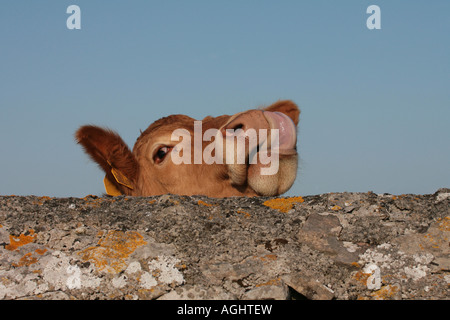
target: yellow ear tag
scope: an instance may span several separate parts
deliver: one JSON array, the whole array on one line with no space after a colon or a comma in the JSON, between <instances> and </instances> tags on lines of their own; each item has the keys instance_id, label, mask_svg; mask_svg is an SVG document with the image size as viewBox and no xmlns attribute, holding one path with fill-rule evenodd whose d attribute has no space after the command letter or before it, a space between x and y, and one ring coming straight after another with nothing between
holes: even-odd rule
<instances>
[{"instance_id":1,"label":"yellow ear tag","mask_svg":"<svg viewBox=\"0 0 450 320\"><path fill-rule=\"evenodd\" d=\"M125 176L119 171L113 168L111 168L111 172L118 183L132 190L133 188L131 183L126 176Z\"/></svg>"},{"instance_id":2,"label":"yellow ear tag","mask_svg":"<svg viewBox=\"0 0 450 320\"><path fill-rule=\"evenodd\" d=\"M104 180L103 180L105 188L107 194L111 196L118 196L122 195L122 194L110 180L105 176Z\"/></svg>"},{"instance_id":3,"label":"yellow ear tag","mask_svg":"<svg viewBox=\"0 0 450 320\"><path fill-rule=\"evenodd\" d=\"M116 180L117 182L118 183L128 188L129 189L133 190L133 186L131 184L130 180L126 177L118 170L114 169L114 168L111 163L112 162L107 161L109 165L111 168L111 172ZM112 184L110 180L109 182L111 184ZM117 189L115 186L114 188L117 190Z\"/></svg>"}]
</instances>

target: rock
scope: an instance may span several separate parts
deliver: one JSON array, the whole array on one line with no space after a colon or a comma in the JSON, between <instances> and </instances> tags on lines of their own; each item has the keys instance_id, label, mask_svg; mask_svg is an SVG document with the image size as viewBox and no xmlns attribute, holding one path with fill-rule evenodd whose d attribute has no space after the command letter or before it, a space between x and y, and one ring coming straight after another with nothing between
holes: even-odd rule
<instances>
[{"instance_id":1,"label":"rock","mask_svg":"<svg viewBox=\"0 0 450 320\"><path fill-rule=\"evenodd\" d=\"M0 299L281 299L449 299L448 287L449 283L450 189L440 189L433 195L397 195L366 193L340 193L288 198L236 198L214 199L199 196L107 197L64 198L0 196Z\"/></svg>"},{"instance_id":2,"label":"rock","mask_svg":"<svg viewBox=\"0 0 450 320\"><path fill-rule=\"evenodd\" d=\"M243 295L242 299L247 300L287 300L289 297L289 291L287 286L284 282L278 281L273 282L270 281L266 284L260 285L255 288L248 291Z\"/></svg>"},{"instance_id":3,"label":"rock","mask_svg":"<svg viewBox=\"0 0 450 320\"><path fill-rule=\"evenodd\" d=\"M313 276L307 272L292 274L286 275L282 277L283 281L290 287L308 299L315 300L329 300L334 298L334 291L324 285L318 280Z\"/></svg>"},{"instance_id":4,"label":"rock","mask_svg":"<svg viewBox=\"0 0 450 320\"><path fill-rule=\"evenodd\" d=\"M199 286L192 286L186 285L178 288L169 292L158 298L158 300L216 300L224 300L235 299L235 297L227 292L221 287L213 287L206 288Z\"/></svg>"},{"instance_id":5,"label":"rock","mask_svg":"<svg viewBox=\"0 0 450 320\"><path fill-rule=\"evenodd\" d=\"M326 254L331 255L336 262L350 265L358 260L358 254L361 250L358 246L349 242L344 242L337 240L342 228L339 220L334 214L322 213L320 214L311 214L306 221L303 227L299 231L298 239L303 244L308 245L317 250Z\"/></svg>"}]
</instances>

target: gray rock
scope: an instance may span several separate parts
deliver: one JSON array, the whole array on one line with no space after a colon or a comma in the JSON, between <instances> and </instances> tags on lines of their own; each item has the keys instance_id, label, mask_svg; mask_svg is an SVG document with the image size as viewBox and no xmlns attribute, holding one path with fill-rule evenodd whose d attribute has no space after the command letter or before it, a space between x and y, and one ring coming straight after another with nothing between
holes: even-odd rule
<instances>
[{"instance_id":1,"label":"gray rock","mask_svg":"<svg viewBox=\"0 0 450 320\"><path fill-rule=\"evenodd\" d=\"M151 197L105 197L65 198L0 196L0 299L298 299L450 299L449 289L450 189L439 189L434 195L377 195L373 193L338 193L289 198L236 198L214 199L198 196L191 197L170 195Z\"/></svg>"}]
</instances>

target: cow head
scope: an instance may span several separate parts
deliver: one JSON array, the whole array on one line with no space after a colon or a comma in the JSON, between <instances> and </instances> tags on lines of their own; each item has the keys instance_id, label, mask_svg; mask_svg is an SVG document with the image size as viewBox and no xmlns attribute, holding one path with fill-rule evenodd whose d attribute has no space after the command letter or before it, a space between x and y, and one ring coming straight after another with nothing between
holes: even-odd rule
<instances>
[{"instance_id":1,"label":"cow head","mask_svg":"<svg viewBox=\"0 0 450 320\"><path fill-rule=\"evenodd\" d=\"M300 111L292 101L279 101L264 109L253 109L230 116L206 117L201 122L184 115L172 115L158 120L149 126L137 140L132 152L116 132L95 126L83 126L75 134L77 142L83 146L86 152L106 173L104 181L107 192L112 195L150 196L163 194L202 195L213 197L242 196L271 196L284 193L291 187L296 177L298 158L296 147L296 128L298 124Z\"/></svg>"}]
</instances>

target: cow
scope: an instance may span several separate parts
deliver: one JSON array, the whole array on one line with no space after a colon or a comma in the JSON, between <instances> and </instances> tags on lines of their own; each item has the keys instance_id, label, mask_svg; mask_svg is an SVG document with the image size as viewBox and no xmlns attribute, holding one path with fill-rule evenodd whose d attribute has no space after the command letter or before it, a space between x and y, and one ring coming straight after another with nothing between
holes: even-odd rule
<instances>
[{"instance_id":1,"label":"cow","mask_svg":"<svg viewBox=\"0 0 450 320\"><path fill-rule=\"evenodd\" d=\"M297 149L297 129L300 111L296 104L289 100L280 100L267 107L263 107L238 113L234 115L208 116L199 121L185 115L171 115L160 119L151 124L137 139L132 151L117 133L109 129L91 125L82 126L75 132L75 139L106 174L104 182L108 195L149 196L166 194L191 195L201 195L218 198L237 196L275 196L284 193L292 186L297 175L298 154Z\"/></svg>"}]
</instances>

